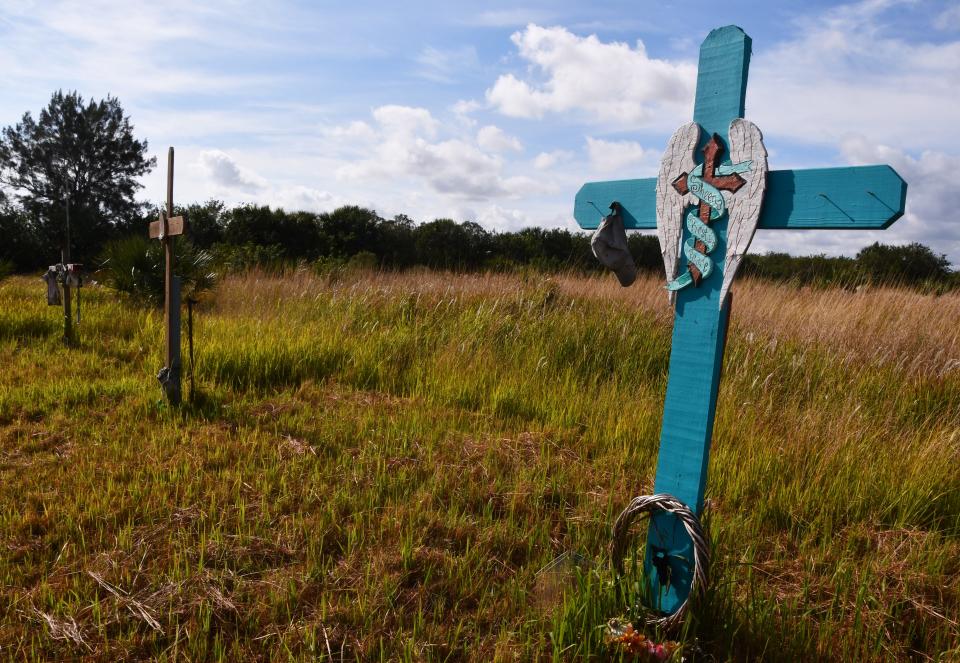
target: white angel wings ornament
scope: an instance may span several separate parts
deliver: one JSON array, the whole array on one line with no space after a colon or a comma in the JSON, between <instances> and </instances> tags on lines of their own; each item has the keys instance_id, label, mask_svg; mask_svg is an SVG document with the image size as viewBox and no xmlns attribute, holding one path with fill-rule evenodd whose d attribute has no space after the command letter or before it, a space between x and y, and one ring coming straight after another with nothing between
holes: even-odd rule
<instances>
[{"instance_id":1,"label":"white angel wings ornament","mask_svg":"<svg viewBox=\"0 0 960 663\"><path fill-rule=\"evenodd\" d=\"M719 301L722 306L743 256L748 248L758 224L766 184L767 158L760 131L752 122L737 118L729 127L730 162L721 162L722 145L716 135L703 147L704 161L697 165L694 155L700 136L700 126L694 122L683 125L673 135L662 160L656 188L657 229L672 303L676 290L697 285L712 273L715 264L710 254L718 244L717 237L710 224L729 214L724 274ZM686 263L686 269L678 271L684 224L690 234L682 248Z\"/></svg>"}]
</instances>

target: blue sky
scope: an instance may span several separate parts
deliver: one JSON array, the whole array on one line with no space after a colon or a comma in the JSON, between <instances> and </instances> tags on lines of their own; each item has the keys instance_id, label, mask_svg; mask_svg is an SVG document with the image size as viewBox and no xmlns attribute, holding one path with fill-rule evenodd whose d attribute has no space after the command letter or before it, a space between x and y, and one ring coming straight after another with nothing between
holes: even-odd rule
<instances>
[{"instance_id":1,"label":"blue sky","mask_svg":"<svg viewBox=\"0 0 960 663\"><path fill-rule=\"evenodd\" d=\"M0 10L0 67L5 72L0 124L14 124L25 111L38 112L55 89L76 89L87 97L117 96L153 153L162 156L169 144L177 149L176 198L181 203L217 198L232 204L246 201L321 211L345 204L369 205L387 217L402 212L420 221L446 216L503 231L531 225L572 228L572 199L583 181L653 176L668 137L691 116L699 44L711 28L734 23L754 38L746 116L763 129L772 169L889 162L910 184L907 216L884 233L759 232L751 251L848 254L871 242L924 242L960 265L960 230L955 179L960 163L960 3L943 1L781 2L527 2L522 4L426 2L103 2L81 2L6 2ZM160 168L144 178L143 199L163 198L164 158Z\"/></svg>"}]
</instances>

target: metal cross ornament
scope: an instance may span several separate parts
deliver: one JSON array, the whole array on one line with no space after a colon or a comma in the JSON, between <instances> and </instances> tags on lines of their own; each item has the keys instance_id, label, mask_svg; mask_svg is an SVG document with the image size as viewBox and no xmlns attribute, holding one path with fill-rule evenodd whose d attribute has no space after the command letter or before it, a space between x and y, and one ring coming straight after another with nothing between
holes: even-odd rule
<instances>
[{"instance_id":1,"label":"metal cross ornament","mask_svg":"<svg viewBox=\"0 0 960 663\"><path fill-rule=\"evenodd\" d=\"M166 211L161 210L159 219L149 223L149 237L162 241L165 251L165 281L164 294L165 316L165 365L159 372L157 376L170 403L177 406L181 400L180 304L180 279L174 275L174 238L185 233L185 222L182 216L173 217L174 148L170 147L168 153L167 191Z\"/></svg>"},{"instance_id":2,"label":"metal cross ornament","mask_svg":"<svg viewBox=\"0 0 960 663\"><path fill-rule=\"evenodd\" d=\"M654 491L657 495L635 499L630 508L651 513L644 565L652 610L675 621L682 616L695 579L704 577L696 567L703 547L694 548L691 527L702 514L708 462L731 302L730 285L757 229L884 229L903 215L907 185L889 165L767 172L767 156L758 127L743 119L751 40L738 26L713 29L701 46L693 122L683 125L670 140L657 178L586 183L576 195L574 215L581 228L592 229L601 224L595 209L616 203L626 229L657 229L663 255L667 295L676 308ZM681 249L687 263L680 269Z\"/></svg>"}]
</instances>

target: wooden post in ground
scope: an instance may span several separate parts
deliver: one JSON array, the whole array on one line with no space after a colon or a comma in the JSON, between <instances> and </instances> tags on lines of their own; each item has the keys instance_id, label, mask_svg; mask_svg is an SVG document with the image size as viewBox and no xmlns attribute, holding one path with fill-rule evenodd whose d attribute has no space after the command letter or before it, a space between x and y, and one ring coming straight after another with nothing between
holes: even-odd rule
<instances>
[{"instance_id":1,"label":"wooden post in ground","mask_svg":"<svg viewBox=\"0 0 960 663\"><path fill-rule=\"evenodd\" d=\"M193 403L195 394L194 371L193 325L193 308L197 301L191 297L187 297L188 317L188 353L190 364L189 381L190 385L189 396L189 402Z\"/></svg>"},{"instance_id":2,"label":"wooden post in ground","mask_svg":"<svg viewBox=\"0 0 960 663\"><path fill-rule=\"evenodd\" d=\"M68 282L66 270L64 271L63 288L64 332L63 342L67 345L71 345L75 342L72 320L71 288ZM68 269L67 265L71 263L70 246L70 199L68 194L65 203L65 236L64 245L61 256L61 262L64 270Z\"/></svg>"},{"instance_id":3,"label":"wooden post in ground","mask_svg":"<svg viewBox=\"0 0 960 663\"><path fill-rule=\"evenodd\" d=\"M160 218L150 224L150 237L158 239L163 243L165 251L165 279L164 283L165 323L165 366L160 370L158 377L168 400L173 405L179 405L182 398L181 381L180 332L180 279L174 275L174 237L183 234L185 224L182 216L173 217L174 148L170 146L168 154L168 166L166 210L161 212Z\"/></svg>"}]
</instances>

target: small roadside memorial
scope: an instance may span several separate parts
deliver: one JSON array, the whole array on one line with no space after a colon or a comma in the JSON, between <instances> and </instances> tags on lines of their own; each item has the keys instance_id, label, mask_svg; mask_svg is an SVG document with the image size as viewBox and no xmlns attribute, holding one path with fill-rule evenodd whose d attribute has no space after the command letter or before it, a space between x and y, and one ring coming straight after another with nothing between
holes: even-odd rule
<instances>
[{"instance_id":1,"label":"small roadside memorial","mask_svg":"<svg viewBox=\"0 0 960 663\"><path fill-rule=\"evenodd\" d=\"M64 331L63 340L66 345L73 345L77 342L76 327L80 324L81 316L81 306L80 291L83 284L82 264L71 262L70 219L70 199L68 194L65 200L65 230L60 262L50 266L41 278L45 281L47 290L47 302L49 306L62 306L64 319ZM74 322L73 311L72 290L76 290L76 322Z\"/></svg>"},{"instance_id":2,"label":"small roadside memorial","mask_svg":"<svg viewBox=\"0 0 960 663\"><path fill-rule=\"evenodd\" d=\"M617 574L622 577L633 524L646 517L649 521L643 564L650 623L669 629L682 624L690 601L704 590L708 582L710 549L700 521L703 511L711 441L733 293L730 287L757 229L877 230L887 228L904 213L907 184L887 165L799 170L769 170L761 130L743 117L752 40L737 26L714 29L701 45L693 121L680 127L669 140L657 178L586 183L576 195L574 215L581 228L597 229L592 242L595 255L616 273L622 285L631 285L637 274L626 245L626 229L656 229L661 246L666 278L664 298L674 307L674 327L653 495L636 496L612 526L611 560ZM612 638L636 643L641 639L630 625Z\"/></svg>"},{"instance_id":3,"label":"small roadside memorial","mask_svg":"<svg viewBox=\"0 0 960 663\"><path fill-rule=\"evenodd\" d=\"M168 153L167 190L166 210L161 210L159 218L149 224L149 235L151 239L157 239L163 244L165 253L164 304L165 336L165 365L157 375L169 403L173 405L179 405L182 399L181 380L181 340L180 335L181 279L174 275L174 237L184 234L186 224L183 216L173 216L174 148L170 146Z\"/></svg>"},{"instance_id":4,"label":"small roadside memorial","mask_svg":"<svg viewBox=\"0 0 960 663\"><path fill-rule=\"evenodd\" d=\"M64 331L63 340L66 345L73 345L77 342L76 327L80 324L81 316L81 307L80 290L83 284L82 264L68 262L69 258L64 257L63 261L55 265L50 265L47 270L41 278L45 281L47 290L47 303L51 306L62 306L64 319ZM76 290L76 321L74 322L71 290Z\"/></svg>"}]
</instances>

